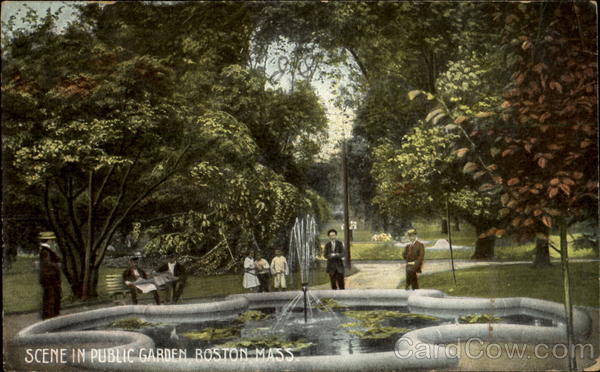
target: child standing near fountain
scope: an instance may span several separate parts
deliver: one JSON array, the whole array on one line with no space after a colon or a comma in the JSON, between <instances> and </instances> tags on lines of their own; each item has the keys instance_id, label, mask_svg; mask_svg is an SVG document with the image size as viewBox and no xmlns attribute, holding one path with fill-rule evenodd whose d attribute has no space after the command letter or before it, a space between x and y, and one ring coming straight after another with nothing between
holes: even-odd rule
<instances>
[{"instance_id":1,"label":"child standing near fountain","mask_svg":"<svg viewBox=\"0 0 600 372\"><path fill-rule=\"evenodd\" d=\"M258 275L258 279L260 284L259 288L259 292L269 292L270 270L269 264L267 260L263 258L262 254L258 253L256 256L257 259L255 263Z\"/></svg>"},{"instance_id":2,"label":"child standing near fountain","mask_svg":"<svg viewBox=\"0 0 600 372\"><path fill-rule=\"evenodd\" d=\"M243 286L244 288L253 292L258 288L260 284L258 278L256 270L256 265L254 259L254 255L250 252L248 252L247 256L244 261L244 267Z\"/></svg>"},{"instance_id":3,"label":"child standing near fountain","mask_svg":"<svg viewBox=\"0 0 600 372\"><path fill-rule=\"evenodd\" d=\"M286 289L286 275L289 275L289 272L287 260L282 254L281 250L275 250L275 256L272 260L271 265L271 273L274 277L274 289L282 291Z\"/></svg>"}]
</instances>

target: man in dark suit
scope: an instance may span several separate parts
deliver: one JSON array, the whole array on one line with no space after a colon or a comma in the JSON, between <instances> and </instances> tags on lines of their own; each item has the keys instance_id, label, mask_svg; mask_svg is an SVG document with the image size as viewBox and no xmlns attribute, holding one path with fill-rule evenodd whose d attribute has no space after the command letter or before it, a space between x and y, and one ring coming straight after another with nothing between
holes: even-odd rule
<instances>
[{"instance_id":1,"label":"man in dark suit","mask_svg":"<svg viewBox=\"0 0 600 372\"><path fill-rule=\"evenodd\" d=\"M344 278L344 263L345 251L343 243L337 240L337 231L331 228L328 232L328 236L331 240L325 244L325 250L324 255L327 260L327 266L326 270L330 277L331 285L332 290L338 289L342 290L345 289Z\"/></svg>"},{"instance_id":2,"label":"man in dark suit","mask_svg":"<svg viewBox=\"0 0 600 372\"><path fill-rule=\"evenodd\" d=\"M135 286L134 282L141 278L144 279L149 279L145 271L137 266L139 257L135 256L130 258L129 263L129 267L123 272L122 276L125 283L130 289L133 304L137 304L137 290ZM156 305L160 305L160 299L158 291L154 290L153 294Z\"/></svg>"},{"instance_id":3,"label":"man in dark suit","mask_svg":"<svg viewBox=\"0 0 600 372\"><path fill-rule=\"evenodd\" d=\"M55 240L56 238L53 232L41 232L38 237L40 239L39 262L39 281L42 287L43 292L42 303L42 319L47 319L60 315L61 297L61 285L60 258L51 246L51 241Z\"/></svg>"},{"instance_id":4,"label":"man in dark suit","mask_svg":"<svg viewBox=\"0 0 600 372\"><path fill-rule=\"evenodd\" d=\"M421 269L424 261L425 249L423 243L417 240L417 232L414 228L407 231L409 242L404 248L403 257L406 261L406 289L408 290L410 286L413 289L419 289L417 273L421 273Z\"/></svg>"},{"instance_id":5,"label":"man in dark suit","mask_svg":"<svg viewBox=\"0 0 600 372\"><path fill-rule=\"evenodd\" d=\"M156 271L159 273L169 273L176 278L173 282L168 283L169 291L169 298L171 303L177 303L186 285L187 276L185 268L181 263L177 262L177 256L173 254L174 255L169 256L168 261L160 266Z\"/></svg>"}]
</instances>

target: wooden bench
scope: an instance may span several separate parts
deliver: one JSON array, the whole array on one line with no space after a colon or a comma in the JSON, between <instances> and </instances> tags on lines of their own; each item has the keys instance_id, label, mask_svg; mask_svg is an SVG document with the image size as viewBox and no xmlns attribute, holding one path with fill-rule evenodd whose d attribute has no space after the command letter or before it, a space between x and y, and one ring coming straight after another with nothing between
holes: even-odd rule
<instances>
[{"instance_id":1,"label":"wooden bench","mask_svg":"<svg viewBox=\"0 0 600 372\"><path fill-rule=\"evenodd\" d=\"M105 279L106 289L107 293L115 302L123 302L130 293L130 290L124 283L122 275L118 274L107 274ZM121 301L117 301L118 296L121 296Z\"/></svg>"}]
</instances>

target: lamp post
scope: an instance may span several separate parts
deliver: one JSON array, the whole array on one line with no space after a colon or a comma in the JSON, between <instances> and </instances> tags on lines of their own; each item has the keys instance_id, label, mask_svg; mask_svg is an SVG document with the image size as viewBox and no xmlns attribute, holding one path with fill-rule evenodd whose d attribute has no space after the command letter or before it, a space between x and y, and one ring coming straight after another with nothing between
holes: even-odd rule
<instances>
[{"instance_id":1,"label":"lamp post","mask_svg":"<svg viewBox=\"0 0 600 372\"><path fill-rule=\"evenodd\" d=\"M351 247L350 234L349 211L349 203L348 180L348 170L347 157L348 153L347 144L347 137L345 137L343 141L342 156L343 180L343 195L344 217L344 245L346 248L346 267L349 268L351 267Z\"/></svg>"}]
</instances>

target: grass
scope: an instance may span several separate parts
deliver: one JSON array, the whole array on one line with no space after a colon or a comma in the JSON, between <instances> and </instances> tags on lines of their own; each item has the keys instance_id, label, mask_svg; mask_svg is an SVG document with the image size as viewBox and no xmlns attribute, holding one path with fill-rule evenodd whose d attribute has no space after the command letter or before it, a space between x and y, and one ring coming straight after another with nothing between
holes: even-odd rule
<instances>
[{"instance_id":1,"label":"grass","mask_svg":"<svg viewBox=\"0 0 600 372\"><path fill-rule=\"evenodd\" d=\"M355 230L353 234L353 241L351 245L351 256L353 260L402 260L402 248L393 246L392 242L385 243L372 241L371 236L382 231ZM495 252L496 260L505 261L531 261L534 255L535 243L518 244L508 239L498 239L496 245ZM453 246L465 246L471 248L457 250L453 252L454 259L469 259L473 255L476 238L476 233L473 227L465 223L463 223L460 231L456 231L452 223L452 240ZM432 223L424 221L414 223L421 241L429 242L426 246L433 246L438 239L448 239L447 235L441 233L439 223ZM574 249L573 240L579 237L578 232L568 236L569 254L570 258L599 258L593 249ZM323 245L327 240L326 231L331 228L336 228L338 232L338 238L343 241L344 234L341 229L341 221L330 221L323 229L320 236ZM426 259L450 259L450 250L437 250L435 251L426 251ZM559 245L559 235L551 235L551 242L557 246ZM559 253L551 249L550 254L552 258L560 258Z\"/></svg>"},{"instance_id":2,"label":"grass","mask_svg":"<svg viewBox=\"0 0 600 372\"><path fill-rule=\"evenodd\" d=\"M493 298L504 297L531 297L563 303L562 279L560 265L555 264L550 267L533 269L530 264L514 264L515 265L477 267L456 271L457 285L454 285L451 272L445 272L421 276L419 280L421 288L435 288L454 296L468 296ZM572 297L574 305L600 307L599 298L599 266L597 262L578 262L570 264Z\"/></svg>"},{"instance_id":3,"label":"grass","mask_svg":"<svg viewBox=\"0 0 600 372\"><path fill-rule=\"evenodd\" d=\"M24 311L34 311L41 308L42 291L38 278L38 273L34 266L35 257L18 257L17 261L13 264L9 270L3 271L2 283L3 291L3 309L5 314ZM181 300L203 297L220 297L243 292L242 283L242 274L225 274L227 275L204 276L189 276ZM98 289L98 300L109 300L106 289L106 284L103 278L108 274L121 274L125 268L113 268L101 267ZM63 274L61 283L63 292L62 305L85 304L73 296L67 281ZM323 284L329 282L329 278L324 269L315 270L311 281L311 285ZM299 289L301 285L298 273L297 273L292 287L288 276L288 289ZM138 295L138 299L152 299L152 293ZM165 298L162 292L160 297Z\"/></svg>"}]
</instances>

